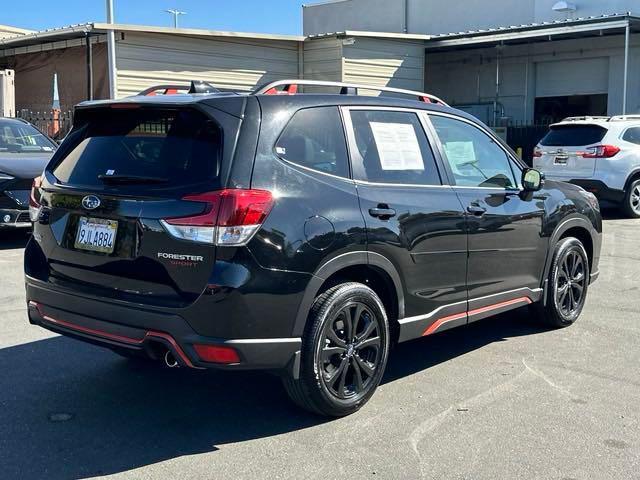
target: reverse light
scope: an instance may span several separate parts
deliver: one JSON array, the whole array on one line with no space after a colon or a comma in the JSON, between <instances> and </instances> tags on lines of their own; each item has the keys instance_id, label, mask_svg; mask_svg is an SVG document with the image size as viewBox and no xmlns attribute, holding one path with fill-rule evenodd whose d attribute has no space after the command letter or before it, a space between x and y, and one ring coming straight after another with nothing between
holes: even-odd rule
<instances>
[{"instance_id":1,"label":"reverse light","mask_svg":"<svg viewBox=\"0 0 640 480\"><path fill-rule=\"evenodd\" d=\"M200 359L206 362L225 364L231 364L240 363L240 359L236 350L232 347L211 345L197 344L192 345Z\"/></svg>"},{"instance_id":2,"label":"reverse light","mask_svg":"<svg viewBox=\"0 0 640 480\"><path fill-rule=\"evenodd\" d=\"M582 153L583 158L611 158L618 154L621 150L617 146L609 145L601 145L593 147L587 148L587 150Z\"/></svg>"},{"instance_id":3,"label":"reverse light","mask_svg":"<svg viewBox=\"0 0 640 480\"><path fill-rule=\"evenodd\" d=\"M189 195L182 199L186 201L199 202L206 204L205 212L196 216L164 219L160 221L167 232L176 238L201 243L207 243L219 246L245 246L261 226L270 212L273 205L273 197L271 192L262 190L232 189L226 189L195 195Z\"/></svg>"},{"instance_id":4,"label":"reverse light","mask_svg":"<svg viewBox=\"0 0 640 480\"><path fill-rule=\"evenodd\" d=\"M33 181L31 190L29 198L29 215L31 222L37 222L40 214L41 209L41 205L39 200L40 194L39 190L42 184L42 177L36 177Z\"/></svg>"}]
</instances>

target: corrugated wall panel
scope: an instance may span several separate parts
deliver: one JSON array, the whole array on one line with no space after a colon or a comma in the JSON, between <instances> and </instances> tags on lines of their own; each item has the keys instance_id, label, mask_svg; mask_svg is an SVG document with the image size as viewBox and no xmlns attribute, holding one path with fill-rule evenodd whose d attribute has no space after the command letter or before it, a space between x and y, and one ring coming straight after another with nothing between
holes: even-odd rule
<instances>
[{"instance_id":1,"label":"corrugated wall panel","mask_svg":"<svg viewBox=\"0 0 640 480\"><path fill-rule=\"evenodd\" d=\"M339 39L335 38L309 39L304 44L304 78L307 79L333 81L342 81L342 43Z\"/></svg>"},{"instance_id":2,"label":"corrugated wall panel","mask_svg":"<svg viewBox=\"0 0 640 480\"><path fill-rule=\"evenodd\" d=\"M243 90L248 90L259 84L282 78L296 78L298 74L298 41L252 40L234 38L210 38L148 33L126 33L124 40L119 40L116 45L118 97L133 95L153 85L172 83L188 83L191 79L208 81L219 87Z\"/></svg>"},{"instance_id":3,"label":"corrugated wall panel","mask_svg":"<svg viewBox=\"0 0 640 480\"><path fill-rule=\"evenodd\" d=\"M383 39L363 38L355 38L355 43L343 46L344 58L344 66L343 81L361 83L424 91L424 44L420 42L412 42Z\"/></svg>"}]
</instances>

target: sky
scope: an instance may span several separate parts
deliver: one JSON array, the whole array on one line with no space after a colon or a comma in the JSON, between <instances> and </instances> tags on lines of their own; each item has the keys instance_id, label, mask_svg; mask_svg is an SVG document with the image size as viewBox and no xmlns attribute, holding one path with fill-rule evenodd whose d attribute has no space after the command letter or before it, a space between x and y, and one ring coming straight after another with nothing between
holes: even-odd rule
<instances>
[{"instance_id":1,"label":"sky","mask_svg":"<svg viewBox=\"0 0 640 480\"><path fill-rule=\"evenodd\" d=\"M314 3L314 0L301 1L295 0L114 0L115 22L150 25L173 26L172 16L163 10L176 9L187 13L179 17L179 27L266 33L300 34L302 29L301 11L303 3ZM30 0L23 2L12 0L0 0L0 24L30 29L38 30L94 21L101 22L106 20L105 0Z\"/></svg>"}]
</instances>

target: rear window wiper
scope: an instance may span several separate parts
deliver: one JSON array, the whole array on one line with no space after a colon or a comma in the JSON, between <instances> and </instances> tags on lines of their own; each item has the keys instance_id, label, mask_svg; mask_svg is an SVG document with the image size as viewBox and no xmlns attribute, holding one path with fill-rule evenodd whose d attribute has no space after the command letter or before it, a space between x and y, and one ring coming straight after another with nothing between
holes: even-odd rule
<instances>
[{"instance_id":1,"label":"rear window wiper","mask_svg":"<svg viewBox=\"0 0 640 480\"><path fill-rule=\"evenodd\" d=\"M128 175L106 175L102 174L98 175L98 179L105 183L110 184L153 184L168 183L169 179L161 177L146 176Z\"/></svg>"}]
</instances>

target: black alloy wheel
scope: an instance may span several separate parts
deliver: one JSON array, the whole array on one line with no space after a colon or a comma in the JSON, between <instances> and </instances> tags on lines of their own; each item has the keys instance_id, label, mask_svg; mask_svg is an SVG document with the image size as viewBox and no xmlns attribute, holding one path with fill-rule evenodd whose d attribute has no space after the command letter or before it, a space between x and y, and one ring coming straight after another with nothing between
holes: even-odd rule
<instances>
[{"instance_id":1,"label":"black alloy wheel","mask_svg":"<svg viewBox=\"0 0 640 480\"><path fill-rule=\"evenodd\" d=\"M382 356L380 331L382 327L380 319L363 303L354 301L349 303L333 315L332 319L326 323L323 333L324 341L319 344L320 350L317 356L318 362L318 369L322 374L321 378L324 386L332 395L341 400L359 396L366 393L374 377Z\"/></svg>"},{"instance_id":2,"label":"black alloy wheel","mask_svg":"<svg viewBox=\"0 0 640 480\"><path fill-rule=\"evenodd\" d=\"M567 237L560 240L555 246L552 263L547 281L546 298L531 306L533 313L547 324L556 327L565 327L573 324L579 317L585 305L590 279L590 273L589 258L583 245L577 238Z\"/></svg>"},{"instance_id":3,"label":"black alloy wheel","mask_svg":"<svg viewBox=\"0 0 640 480\"><path fill-rule=\"evenodd\" d=\"M558 272L556 276L555 291L555 300L557 307L563 316L568 317L572 317L582 305L585 292L585 285L587 281L586 274L586 265L579 250L573 249L566 252L558 267Z\"/></svg>"},{"instance_id":4,"label":"black alloy wheel","mask_svg":"<svg viewBox=\"0 0 640 480\"><path fill-rule=\"evenodd\" d=\"M321 415L339 417L354 413L369 400L382 380L389 352L390 337L387 315L383 304L377 294L365 284L350 282L337 285L320 294L315 300L308 319L302 343L299 372L283 376L283 383L291 399L302 408Z\"/></svg>"}]
</instances>

